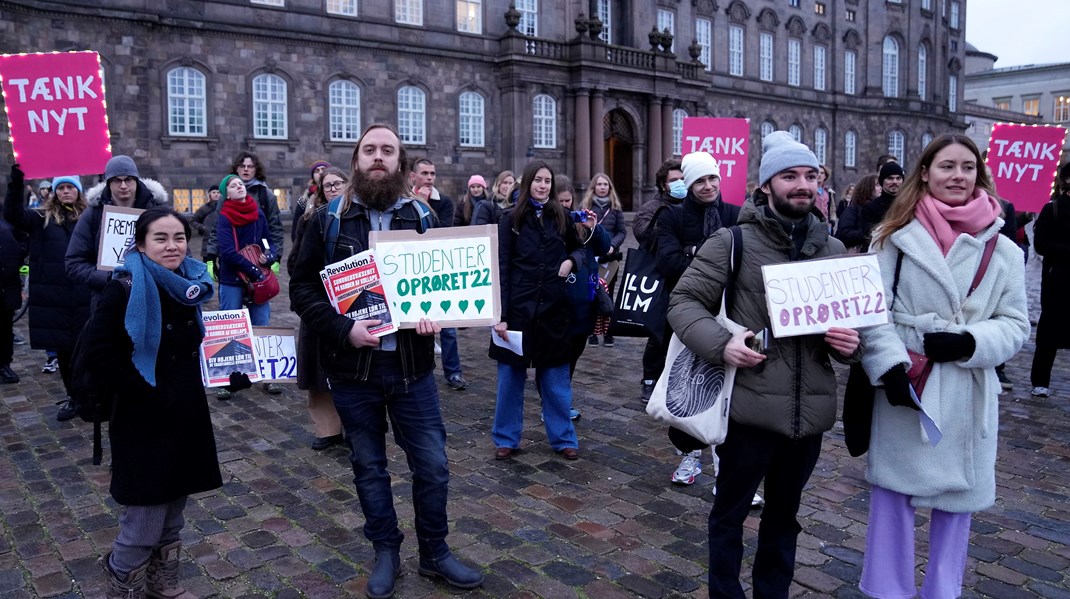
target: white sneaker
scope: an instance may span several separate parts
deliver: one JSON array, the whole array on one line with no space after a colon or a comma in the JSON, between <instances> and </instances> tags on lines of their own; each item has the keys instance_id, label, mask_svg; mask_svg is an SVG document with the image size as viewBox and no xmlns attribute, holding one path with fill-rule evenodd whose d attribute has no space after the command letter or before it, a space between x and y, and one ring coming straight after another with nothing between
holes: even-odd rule
<instances>
[{"instance_id":1,"label":"white sneaker","mask_svg":"<svg viewBox=\"0 0 1070 599\"><path fill-rule=\"evenodd\" d=\"M1049 388L1045 387L1033 387L1031 391L1031 395L1037 397L1045 398L1049 397L1050 392Z\"/></svg>"},{"instance_id":2,"label":"white sneaker","mask_svg":"<svg viewBox=\"0 0 1070 599\"><path fill-rule=\"evenodd\" d=\"M694 483L697 476L702 473L701 458L701 449L684 455L678 467L674 472L672 476L672 482L678 484L690 485Z\"/></svg>"}]
</instances>

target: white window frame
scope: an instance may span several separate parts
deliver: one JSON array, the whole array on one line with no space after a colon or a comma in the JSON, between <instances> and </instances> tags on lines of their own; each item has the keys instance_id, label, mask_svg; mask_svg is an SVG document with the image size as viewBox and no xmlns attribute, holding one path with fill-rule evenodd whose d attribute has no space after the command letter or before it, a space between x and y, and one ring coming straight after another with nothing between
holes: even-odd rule
<instances>
[{"instance_id":1,"label":"white window frame","mask_svg":"<svg viewBox=\"0 0 1070 599\"><path fill-rule=\"evenodd\" d=\"M339 79L330 83L328 90L329 122L329 137L331 141L356 141L361 136L361 91L358 85L351 81Z\"/></svg>"},{"instance_id":2,"label":"white window frame","mask_svg":"<svg viewBox=\"0 0 1070 599\"><path fill-rule=\"evenodd\" d=\"M923 10L927 10L931 11L932 9L932 0L921 0L921 7Z\"/></svg>"},{"instance_id":3,"label":"white window frame","mask_svg":"<svg viewBox=\"0 0 1070 599\"><path fill-rule=\"evenodd\" d=\"M424 14L423 0L393 0L394 4L394 18L396 23L417 26L423 26L423 12Z\"/></svg>"},{"instance_id":4,"label":"white window frame","mask_svg":"<svg viewBox=\"0 0 1070 599\"><path fill-rule=\"evenodd\" d=\"M775 43L774 35L769 32L760 32L759 41L759 64L760 62L759 76L762 81L773 81L775 72L773 61L773 55Z\"/></svg>"},{"instance_id":5,"label":"white window frame","mask_svg":"<svg viewBox=\"0 0 1070 599\"><path fill-rule=\"evenodd\" d=\"M933 141L934 137L931 133L926 132L922 136L921 141L922 151Z\"/></svg>"},{"instance_id":6,"label":"white window frame","mask_svg":"<svg viewBox=\"0 0 1070 599\"><path fill-rule=\"evenodd\" d=\"M657 9L657 25L658 31L663 31L667 28L673 36L673 42L669 50L671 52L675 52L676 35L675 24L675 14L671 11L663 9Z\"/></svg>"},{"instance_id":7,"label":"white window frame","mask_svg":"<svg viewBox=\"0 0 1070 599\"><path fill-rule=\"evenodd\" d=\"M464 91L458 97L458 122L459 144L464 147L485 147L485 101L482 95L473 91Z\"/></svg>"},{"instance_id":8,"label":"white window frame","mask_svg":"<svg viewBox=\"0 0 1070 599\"><path fill-rule=\"evenodd\" d=\"M539 94L532 99L532 116L533 120L532 143L534 148L556 149L557 145L557 123L556 100L552 96L545 94Z\"/></svg>"},{"instance_id":9,"label":"white window frame","mask_svg":"<svg viewBox=\"0 0 1070 599\"><path fill-rule=\"evenodd\" d=\"M948 107L950 112L957 112L957 99L958 79L957 75L949 75L948 82Z\"/></svg>"},{"instance_id":10,"label":"white window frame","mask_svg":"<svg viewBox=\"0 0 1070 599\"><path fill-rule=\"evenodd\" d=\"M960 29L960 2L957 0L952 0L951 3L949 21L949 27L956 30Z\"/></svg>"},{"instance_id":11,"label":"white window frame","mask_svg":"<svg viewBox=\"0 0 1070 599\"><path fill-rule=\"evenodd\" d=\"M819 164L827 164L828 136L828 131L823 127L817 127L814 132L814 152Z\"/></svg>"},{"instance_id":12,"label":"white window frame","mask_svg":"<svg viewBox=\"0 0 1070 599\"><path fill-rule=\"evenodd\" d=\"M895 156L897 160L900 164L906 164L905 149L905 134L899 130L893 130L888 133L887 142L887 153L892 156Z\"/></svg>"},{"instance_id":13,"label":"white window frame","mask_svg":"<svg viewBox=\"0 0 1070 599\"><path fill-rule=\"evenodd\" d=\"M326 13L331 14L353 17L358 16L358 0L326 0Z\"/></svg>"},{"instance_id":14,"label":"white window frame","mask_svg":"<svg viewBox=\"0 0 1070 599\"><path fill-rule=\"evenodd\" d=\"M263 73L254 77L252 81L253 120L254 126L253 137L260 139L288 139L288 97L287 82L280 76L268 73Z\"/></svg>"},{"instance_id":15,"label":"white window frame","mask_svg":"<svg viewBox=\"0 0 1070 599\"><path fill-rule=\"evenodd\" d=\"M917 84L919 97L923 100L926 100L927 94L927 49L924 43L919 44L918 53L918 65Z\"/></svg>"},{"instance_id":16,"label":"white window frame","mask_svg":"<svg viewBox=\"0 0 1070 599\"><path fill-rule=\"evenodd\" d=\"M728 43L729 65L729 74L733 76L742 76L744 73L744 28L739 25L729 25Z\"/></svg>"},{"instance_id":17,"label":"white window frame","mask_svg":"<svg viewBox=\"0 0 1070 599\"><path fill-rule=\"evenodd\" d=\"M706 71L712 71L712 23L709 19L699 18L696 21L695 38L700 47L699 59L705 66Z\"/></svg>"},{"instance_id":18,"label":"white window frame","mask_svg":"<svg viewBox=\"0 0 1070 599\"><path fill-rule=\"evenodd\" d=\"M882 62L882 89L884 97L898 97L899 93L899 45L893 36L886 36L883 41Z\"/></svg>"},{"instance_id":19,"label":"white window frame","mask_svg":"<svg viewBox=\"0 0 1070 599\"><path fill-rule=\"evenodd\" d=\"M776 125L772 122L767 120L762 122L760 126L760 136L762 140L768 135L772 133L776 130Z\"/></svg>"},{"instance_id":20,"label":"white window frame","mask_svg":"<svg viewBox=\"0 0 1070 599\"><path fill-rule=\"evenodd\" d=\"M279 7L285 7L285 0L250 0L250 4L255 4L268 6Z\"/></svg>"},{"instance_id":21,"label":"white window frame","mask_svg":"<svg viewBox=\"0 0 1070 599\"><path fill-rule=\"evenodd\" d=\"M455 0L457 25L457 31L465 33L478 34L482 34L482 13L483 7L482 0Z\"/></svg>"},{"instance_id":22,"label":"white window frame","mask_svg":"<svg viewBox=\"0 0 1070 599\"><path fill-rule=\"evenodd\" d=\"M1039 116L1041 112L1041 95L1030 95L1022 97L1022 108L1021 112L1027 115L1035 116ZM1031 102L1034 106L1030 106Z\"/></svg>"},{"instance_id":23,"label":"white window frame","mask_svg":"<svg viewBox=\"0 0 1070 599\"><path fill-rule=\"evenodd\" d=\"M797 38L788 38L788 74L787 81L789 86L801 86L801 66L802 42Z\"/></svg>"},{"instance_id":24,"label":"white window frame","mask_svg":"<svg viewBox=\"0 0 1070 599\"><path fill-rule=\"evenodd\" d=\"M426 93L420 88L413 86L404 86L397 91L397 118L398 134L401 142L411 145L426 145Z\"/></svg>"},{"instance_id":25,"label":"white window frame","mask_svg":"<svg viewBox=\"0 0 1070 599\"><path fill-rule=\"evenodd\" d=\"M1065 94L1060 94L1053 98L1053 122L1065 122L1070 121L1070 93Z\"/></svg>"},{"instance_id":26,"label":"white window frame","mask_svg":"<svg viewBox=\"0 0 1070 599\"><path fill-rule=\"evenodd\" d=\"M793 139L794 140L799 143L804 143L802 140L803 136L803 132L802 127L798 124L793 124L788 128L788 132Z\"/></svg>"},{"instance_id":27,"label":"white window frame","mask_svg":"<svg viewBox=\"0 0 1070 599\"><path fill-rule=\"evenodd\" d=\"M197 137L206 137L207 131L206 76L197 69L190 67L176 67L167 72L168 130L170 136Z\"/></svg>"},{"instance_id":28,"label":"white window frame","mask_svg":"<svg viewBox=\"0 0 1070 599\"><path fill-rule=\"evenodd\" d=\"M815 45L813 58L814 76L814 89L820 91L825 91L827 87L826 62L827 64L827 48L822 45Z\"/></svg>"},{"instance_id":29,"label":"white window frame","mask_svg":"<svg viewBox=\"0 0 1070 599\"><path fill-rule=\"evenodd\" d=\"M613 21L612 6L611 0L596 0L596 15L602 22L603 27L598 36L601 40L607 44L612 44L612 25Z\"/></svg>"},{"instance_id":30,"label":"white window frame","mask_svg":"<svg viewBox=\"0 0 1070 599\"><path fill-rule=\"evenodd\" d=\"M678 156L682 155L682 143L683 121L688 116L686 111L680 108L673 109L672 116L673 156Z\"/></svg>"},{"instance_id":31,"label":"white window frame","mask_svg":"<svg viewBox=\"0 0 1070 599\"><path fill-rule=\"evenodd\" d=\"M846 168L855 168L857 163L857 133L852 130L848 130L845 134L845 142L844 149L845 151L844 164Z\"/></svg>"},{"instance_id":32,"label":"white window frame","mask_svg":"<svg viewBox=\"0 0 1070 599\"><path fill-rule=\"evenodd\" d=\"M848 95L855 95L857 88L856 82L857 62L857 53L853 50L846 50L844 57L844 93Z\"/></svg>"},{"instance_id":33,"label":"white window frame","mask_svg":"<svg viewBox=\"0 0 1070 599\"><path fill-rule=\"evenodd\" d=\"M521 34L536 38L539 34L538 5L539 0L516 0L515 5L516 9L520 12L520 20L517 29Z\"/></svg>"}]
</instances>

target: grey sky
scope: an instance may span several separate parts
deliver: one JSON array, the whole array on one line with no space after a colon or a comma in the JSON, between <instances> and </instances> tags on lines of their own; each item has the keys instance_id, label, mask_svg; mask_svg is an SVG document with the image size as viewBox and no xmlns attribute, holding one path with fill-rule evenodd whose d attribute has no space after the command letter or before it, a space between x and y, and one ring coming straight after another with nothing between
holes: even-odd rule
<instances>
[{"instance_id":1,"label":"grey sky","mask_svg":"<svg viewBox=\"0 0 1070 599\"><path fill-rule=\"evenodd\" d=\"M1070 48L1066 45L1067 34L1070 29L1070 0L965 0L966 12L966 40L980 50L999 56L994 67L999 68L1030 64L1070 62Z\"/></svg>"}]
</instances>

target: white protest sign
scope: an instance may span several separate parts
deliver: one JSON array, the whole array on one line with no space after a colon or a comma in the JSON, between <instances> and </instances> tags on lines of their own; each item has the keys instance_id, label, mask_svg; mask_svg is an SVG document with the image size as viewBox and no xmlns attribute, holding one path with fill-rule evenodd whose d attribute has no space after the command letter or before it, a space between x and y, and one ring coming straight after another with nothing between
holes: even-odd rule
<instances>
[{"instance_id":1,"label":"white protest sign","mask_svg":"<svg viewBox=\"0 0 1070 599\"><path fill-rule=\"evenodd\" d=\"M297 355L295 335L292 329L277 327L253 327L255 353L258 360L261 380L274 382L295 383L297 378Z\"/></svg>"},{"instance_id":2,"label":"white protest sign","mask_svg":"<svg viewBox=\"0 0 1070 599\"><path fill-rule=\"evenodd\" d=\"M111 205L105 205L102 214L98 248L97 269L111 271L124 263L126 251L134 245L134 232L136 220L144 210L132 208L127 208Z\"/></svg>"},{"instance_id":3,"label":"white protest sign","mask_svg":"<svg viewBox=\"0 0 1070 599\"><path fill-rule=\"evenodd\" d=\"M491 325L499 322L501 313L499 284L497 227L493 225L431 229L422 234L412 231L374 231L370 233L370 244L374 250L385 292L395 311L401 328L414 328L421 318L428 318L445 327Z\"/></svg>"},{"instance_id":4,"label":"white protest sign","mask_svg":"<svg viewBox=\"0 0 1070 599\"><path fill-rule=\"evenodd\" d=\"M830 327L858 328L888 323L887 301L876 255L872 254L860 254L851 256L768 265L762 267L768 309L774 337L778 338L826 332Z\"/></svg>"}]
</instances>

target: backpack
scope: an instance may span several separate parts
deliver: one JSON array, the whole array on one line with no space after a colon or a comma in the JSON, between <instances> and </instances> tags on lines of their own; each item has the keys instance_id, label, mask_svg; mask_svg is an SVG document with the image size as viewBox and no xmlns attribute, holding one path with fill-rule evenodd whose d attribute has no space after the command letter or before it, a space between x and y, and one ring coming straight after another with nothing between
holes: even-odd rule
<instances>
[{"instance_id":1,"label":"backpack","mask_svg":"<svg viewBox=\"0 0 1070 599\"><path fill-rule=\"evenodd\" d=\"M93 465L101 465L102 458L101 424L110 420L113 411L114 393L101 390L91 375L93 358L87 347L86 338L92 325L94 316L92 314L84 325L75 342L71 357L70 405L81 419L94 425L93 454ZM128 300L131 287L131 280L128 276L116 279L123 283L122 287Z\"/></svg>"},{"instance_id":2,"label":"backpack","mask_svg":"<svg viewBox=\"0 0 1070 599\"><path fill-rule=\"evenodd\" d=\"M342 202L344 195L336 198L329 203L327 207L326 221L323 232L325 255L325 261L329 263L336 248L338 235L340 230ZM420 227L416 230L421 234L431 227L432 214L429 207L419 201L412 201L419 215Z\"/></svg>"}]
</instances>

